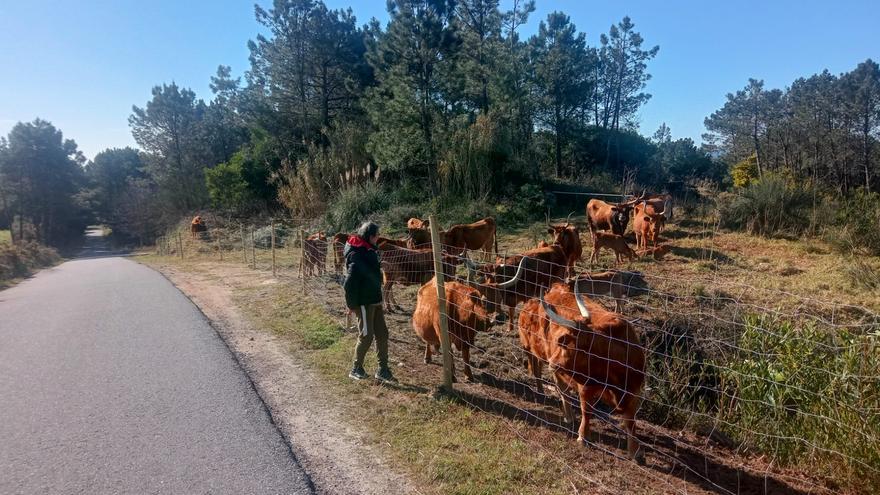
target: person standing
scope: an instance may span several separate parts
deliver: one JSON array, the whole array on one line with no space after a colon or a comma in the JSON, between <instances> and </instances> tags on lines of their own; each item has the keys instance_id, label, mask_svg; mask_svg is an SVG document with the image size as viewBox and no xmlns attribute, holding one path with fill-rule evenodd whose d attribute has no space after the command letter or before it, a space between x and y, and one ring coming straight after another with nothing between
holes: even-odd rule
<instances>
[{"instance_id":1,"label":"person standing","mask_svg":"<svg viewBox=\"0 0 880 495\"><path fill-rule=\"evenodd\" d=\"M368 378L363 366L366 354L375 338L379 368L374 377L383 382L397 382L388 366L388 332L382 307L382 291L383 279L377 247L379 226L369 221L361 225L356 234L349 237L343 252L346 264L347 274L343 285L347 307L357 315L359 332L354 361L349 377L358 380Z\"/></svg>"}]
</instances>

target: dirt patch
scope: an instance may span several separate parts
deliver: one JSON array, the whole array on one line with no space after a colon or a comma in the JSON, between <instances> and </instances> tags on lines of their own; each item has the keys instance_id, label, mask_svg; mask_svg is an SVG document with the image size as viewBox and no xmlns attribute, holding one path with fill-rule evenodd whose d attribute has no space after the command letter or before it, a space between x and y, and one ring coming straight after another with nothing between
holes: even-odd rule
<instances>
[{"instance_id":1,"label":"dirt patch","mask_svg":"<svg viewBox=\"0 0 880 495\"><path fill-rule=\"evenodd\" d=\"M211 321L251 378L276 423L305 470L311 477L318 493L335 494L380 494L413 493L417 490L407 477L395 471L386 458L369 445L362 432L343 419L344 411L337 407L341 398L330 393L321 378L294 357L288 349L289 343L271 333L254 327L239 308L233 295L235 287L256 282L262 286L275 285L277 280L234 265L216 264L208 271L187 270L167 264L151 263L194 302Z\"/></svg>"}]
</instances>

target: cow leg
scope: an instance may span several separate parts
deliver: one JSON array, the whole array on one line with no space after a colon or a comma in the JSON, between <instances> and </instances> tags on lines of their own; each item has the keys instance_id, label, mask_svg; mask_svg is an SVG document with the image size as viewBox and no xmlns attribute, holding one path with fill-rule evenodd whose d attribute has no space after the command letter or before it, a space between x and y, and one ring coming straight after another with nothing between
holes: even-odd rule
<instances>
[{"instance_id":1,"label":"cow leg","mask_svg":"<svg viewBox=\"0 0 880 495\"><path fill-rule=\"evenodd\" d=\"M391 306L390 300L392 296L391 292L391 288L392 282L387 282L383 287L382 291L383 293L383 305L387 313L393 313Z\"/></svg>"},{"instance_id":2,"label":"cow leg","mask_svg":"<svg viewBox=\"0 0 880 495\"><path fill-rule=\"evenodd\" d=\"M573 419L574 412L565 393L570 390L567 384L554 372L554 380L561 405L561 409L564 423L569 424L573 423L574 417Z\"/></svg>"},{"instance_id":3,"label":"cow leg","mask_svg":"<svg viewBox=\"0 0 880 495\"><path fill-rule=\"evenodd\" d=\"M513 332L514 330L513 326L514 322L515 310L516 308L517 307L513 306L508 308L508 332Z\"/></svg>"},{"instance_id":4,"label":"cow leg","mask_svg":"<svg viewBox=\"0 0 880 495\"><path fill-rule=\"evenodd\" d=\"M462 357L463 364L465 377L468 382L473 382L474 380L470 363L469 344L466 342L461 342L460 350Z\"/></svg>"},{"instance_id":5,"label":"cow leg","mask_svg":"<svg viewBox=\"0 0 880 495\"><path fill-rule=\"evenodd\" d=\"M535 379L535 391L538 393L543 394L543 384L541 378L542 368L540 360L532 352L528 352L527 360L527 364L529 372Z\"/></svg>"},{"instance_id":6,"label":"cow leg","mask_svg":"<svg viewBox=\"0 0 880 495\"><path fill-rule=\"evenodd\" d=\"M424 359L424 363L426 364L430 364L431 362L431 345L428 343L425 344Z\"/></svg>"},{"instance_id":7,"label":"cow leg","mask_svg":"<svg viewBox=\"0 0 880 495\"><path fill-rule=\"evenodd\" d=\"M622 409L622 423L627 435L627 447L628 455L640 465L645 465L645 453L643 448L639 448L639 442L635 435L635 415L641 401L639 397L628 393L623 400Z\"/></svg>"},{"instance_id":8,"label":"cow leg","mask_svg":"<svg viewBox=\"0 0 880 495\"><path fill-rule=\"evenodd\" d=\"M589 392L589 387L578 384L578 393L580 404L581 416L581 420L578 431L578 440L579 444L586 446L588 441L593 443L596 438L592 436L590 430L590 419L593 405L590 402L591 394Z\"/></svg>"}]
</instances>

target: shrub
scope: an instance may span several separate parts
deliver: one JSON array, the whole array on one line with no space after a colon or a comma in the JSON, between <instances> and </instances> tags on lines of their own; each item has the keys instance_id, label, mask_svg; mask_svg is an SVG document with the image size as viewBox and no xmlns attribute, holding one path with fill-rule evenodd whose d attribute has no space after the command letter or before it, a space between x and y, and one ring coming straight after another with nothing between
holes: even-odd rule
<instances>
[{"instance_id":1,"label":"shrub","mask_svg":"<svg viewBox=\"0 0 880 495\"><path fill-rule=\"evenodd\" d=\"M808 230L811 224L811 212L813 208L812 194L804 188L786 183L782 178L766 173L763 179L751 184L735 194L718 195L717 206L722 226L744 230L754 235L769 236L783 234L800 234Z\"/></svg>"},{"instance_id":2,"label":"shrub","mask_svg":"<svg viewBox=\"0 0 880 495\"><path fill-rule=\"evenodd\" d=\"M753 155L734 165L731 170L734 186L740 188L747 187L754 183L758 182L758 176L757 157Z\"/></svg>"},{"instance_id":3,"label":"shrub","mask_svg":"<svg viewBox=\"0 0 880 495\"><path fill-rule=\"evenodd\" d=\"M349 232L355 229L364 221L376 213L386 209L389 205L387 195L378 184L370 181L361 185L353 186L342 190L329 206L326 216L326 220L332 230L336 232Z\"/></svg>"},{"instance_id":4,"label":"shrub","mask_svg":"<svg viewBox=\"0 0 880 495\"><path fill-rule=\"evenodd\" d=\"M56 250L31 241L18 244L0 244L0 282L29 275L32 270L52 265L61 260Z\"/></svg>"},{"instance_id":5,"label":"shrub","mask_svg":"<svg viewBox=\"0 0 880 495\"><path fill-rule=\"evenodd\" d=\"M258 248L262 248L266 249L271 247L271 235L272 231L271 226L267 225L254 231L254 245ZM281 224L275 225L275 243L276 247L282 247L286 245L287 239L292 233L287 227Z\"/></svg>"},{"instance_id":6,"label":"shrub","mask_svg":"<svg viewBox=\"0 0 880 495\"><path fill-rule=\"evenodd\" d=\"M850 198L844 201L837 210L837 223L839 228L835 231L829 233L829 240L839 251L848 253L859 252L876 256L880 256L880 211L877 207L880 197L879 193L860 190Z\"/></svg>"},{"instance_id":7,"label":"shrub","mask_svg":"<svg viewBox=\"0 0 880 495\"><path fill-rule=\"evenodd\" d=\"M748 315L744 320L745 328L738 345L739 352L724 369L725 380L734 385L736 400L725 415L735 437L746 445L770 453L782 464L821 465L827 474L874 491L880 489L880 454L874 440L880 436L880 417L875 413L880 407L880 331L858 335L845 330L824 328L812 322L804 324Z\"/></svg>"}]
</instances>

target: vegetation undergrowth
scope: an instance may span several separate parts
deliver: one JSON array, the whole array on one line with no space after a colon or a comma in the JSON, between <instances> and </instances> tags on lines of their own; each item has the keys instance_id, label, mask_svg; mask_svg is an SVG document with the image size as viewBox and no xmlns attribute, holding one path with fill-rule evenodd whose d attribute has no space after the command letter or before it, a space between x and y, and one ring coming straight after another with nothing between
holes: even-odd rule
<instances>
[{"instance_id":1,"label":"vegetation undergrowth","mask_svg":"<svg viewBox=\"0 0 880 495\"><path fill-rule=\"evenodd\" d=\"M56 250L30 241L19 244L12 244L0 241L0 287L16 279L26 277L34 270L50 266L59 262L61 258Z\"/></svg>"}]
</instances>

